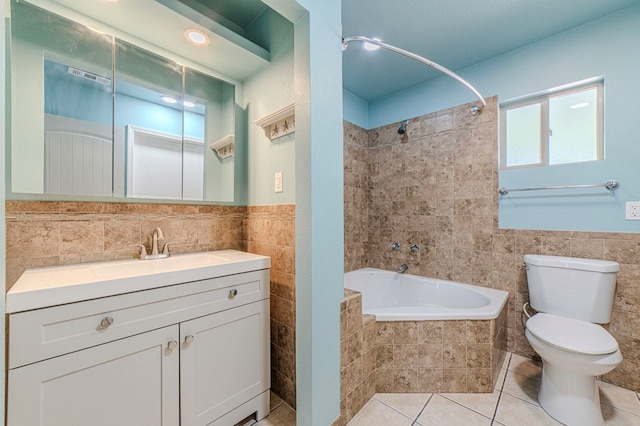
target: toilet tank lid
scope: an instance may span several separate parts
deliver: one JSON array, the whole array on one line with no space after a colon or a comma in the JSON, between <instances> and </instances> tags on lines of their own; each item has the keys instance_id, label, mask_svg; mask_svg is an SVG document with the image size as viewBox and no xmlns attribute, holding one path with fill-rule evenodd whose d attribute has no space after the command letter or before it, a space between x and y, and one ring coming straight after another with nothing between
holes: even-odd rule
<instances>
[{"instance_id":1,"label":"toilet tank lid","mask_svg":"<svg viewBox=\"0 0 640 426\"><path fill-rule=\"evenodd\" d=\"M567 257L543 255L537 255L525 254L524 259L525 263L537 266L541 266L562 268L579 270L603 272L619 272L619 265L617 262L604 260Z\"/></svg>"}]
</instances>

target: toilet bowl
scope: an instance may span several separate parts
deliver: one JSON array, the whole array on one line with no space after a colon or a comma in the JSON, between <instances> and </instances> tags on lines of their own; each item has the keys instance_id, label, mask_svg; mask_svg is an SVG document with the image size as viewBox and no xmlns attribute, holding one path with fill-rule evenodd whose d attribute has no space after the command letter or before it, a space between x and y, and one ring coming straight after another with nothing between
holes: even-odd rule
<instances>
[{"instance_id":1,"label":"toilet bowl","mask_svg":"<svg viewBox=\"0 0 640 426\"><path fill-rule=\"evenodd\" d=\"M526 321L525 335L532 347L542 358L543 368L538 400L542 408L555 419L569 426L604 426L596 377L612 371L623 359L616 340L600 324L610 322L616 272L620 269L616 262L549 256L525 255L525 259L531 306L539 312Z\"/></svg>"},{"instance_id":2,"label":"toilet bowl","mask_svg":"<svg viewBox=\"0 0 640 426\"><path fill-rule=\"evenodd\" d=\"M526 336L532 347L543 359L543 369L541 386L538 396L539 403L546 412L557 420L569 426L578 425L605 425L601 412L599 394L595 376L609 373L623 360L616 341L605 329L598 325L548 314L537 314L527 321Z\"/></svg>"}]
</instances>

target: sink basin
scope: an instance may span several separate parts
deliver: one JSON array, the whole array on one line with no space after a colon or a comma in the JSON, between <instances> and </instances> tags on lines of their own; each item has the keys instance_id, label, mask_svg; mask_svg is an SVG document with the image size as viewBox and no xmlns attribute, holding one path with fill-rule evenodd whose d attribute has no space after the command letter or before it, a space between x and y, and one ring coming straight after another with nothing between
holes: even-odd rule
<instances>
[{"instance_id":1,"label":"sink basin","mask_svg":"<svg viewBox=\"0 0 640 426\"><path fill-rule=\"evenodd\" d=\"M7 294L6 303L7 313L11 313L125 293L236 274L256 270L270 268L270 257L232 250L216 251L173 255L167 258L150 260L122 260L74 265L28 269L22 275Z\"/></svg>"}]
</instances>

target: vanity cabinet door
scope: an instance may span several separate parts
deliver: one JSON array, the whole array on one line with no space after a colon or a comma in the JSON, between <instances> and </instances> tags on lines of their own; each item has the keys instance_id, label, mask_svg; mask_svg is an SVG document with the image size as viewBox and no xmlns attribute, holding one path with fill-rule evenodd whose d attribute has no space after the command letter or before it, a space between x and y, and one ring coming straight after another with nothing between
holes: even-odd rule
<instances>
[{"instance_id":1,"label":"vanity cabinet door","mask_svg":"<svg viewBox=\"0 0 640 426\"><path fill-rule=\"evenodd\" d=\"M189 321L180 324L181 350L181 426L206 425L264 392L270 387L269 312L269 300L264 300ZM237 419L224 419L225 423L233 424L246 416L246 414ZM268 414L258 411L258 418Z\"/></svg>"},{"instance_id":2,"label":"vanity cabinet door","mask_svg":"<svg viewBox=\"0 0 640 426\"><path fill-rule=\"evenodd\" d=\"M130 426L153 425L173 426L179 424L179 363L178 324L25 366L10 370L8 382L8 426L30 426L34 425L53 426Z\"/></svg>"}]
</instances>

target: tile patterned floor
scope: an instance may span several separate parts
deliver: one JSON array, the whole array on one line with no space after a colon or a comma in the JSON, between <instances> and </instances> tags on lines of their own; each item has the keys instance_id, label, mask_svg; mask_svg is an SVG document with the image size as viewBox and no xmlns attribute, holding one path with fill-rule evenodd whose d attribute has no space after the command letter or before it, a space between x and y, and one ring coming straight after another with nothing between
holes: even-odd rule
<instances>
[{"instance_id":1,"label":"tile patterned floor","mask_svg":"<svg viewBox=\"0 0 640 426\"><path fill-rule=\"evenodd\" d=\"M351 421L347 426L476 426L557 426L561 424L545 413L537 402L537 392L539 387L541 371L540 364L523 357L509 353L493 393L477 394L438 393L406 394L376 394ZM640 394L599 381L601 401L606 426L640 426ZM267 418L260 422L255 426L295 426L295 413L288 405L279 403Z\"/></svg>"}]
</instances>

